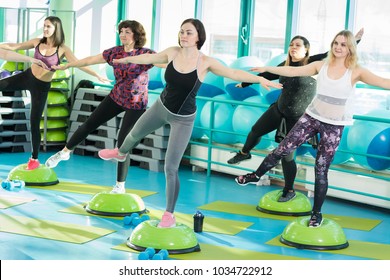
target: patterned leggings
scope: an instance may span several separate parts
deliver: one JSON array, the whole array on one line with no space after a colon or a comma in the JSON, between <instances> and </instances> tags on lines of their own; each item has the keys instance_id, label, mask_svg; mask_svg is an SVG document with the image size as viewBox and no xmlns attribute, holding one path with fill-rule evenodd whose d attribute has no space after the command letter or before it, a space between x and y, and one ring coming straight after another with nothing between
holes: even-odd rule
<instances>
[{"instance_id":1,"label":"patterned leggings","mask_svg":"<svg viewBox=\"0 0 390 280\"><path fill-rule=\"evenodd\" d=\"M328 171L340 142L344 126L334 125L322 122L306 114L304 114L276 149L273 150L264 160L256 171L256 175L260 177L264 175L268 171L277 165L281 158L289 154L317 133L320 133L320 140L318 146L317 154L315 162L315 177L314 200L313 211L320 212L328 189Z\"/></svg>"}]
</instances>

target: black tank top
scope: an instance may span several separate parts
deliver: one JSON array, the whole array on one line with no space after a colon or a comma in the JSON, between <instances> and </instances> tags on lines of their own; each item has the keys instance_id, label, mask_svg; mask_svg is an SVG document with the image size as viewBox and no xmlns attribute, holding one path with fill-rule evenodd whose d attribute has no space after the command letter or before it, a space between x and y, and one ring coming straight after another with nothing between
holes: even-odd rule
<instances>
[{"instance_id":1,"label":"black tank top","mask_svg":"<svg viewBox=\"0 0 390 280\"><path fill-rule=\"evenodd\" d=\"M194 70L188 73L181 73L176 70L173 65L173 60L167 66L165 73L165 77L166 85L163 91L160 96L160 98L164 106L172 113L180 115L190 115L196 113L196 96L199 89L202 83L198 78L197 69Z\"/></svg>"}]
</instances>

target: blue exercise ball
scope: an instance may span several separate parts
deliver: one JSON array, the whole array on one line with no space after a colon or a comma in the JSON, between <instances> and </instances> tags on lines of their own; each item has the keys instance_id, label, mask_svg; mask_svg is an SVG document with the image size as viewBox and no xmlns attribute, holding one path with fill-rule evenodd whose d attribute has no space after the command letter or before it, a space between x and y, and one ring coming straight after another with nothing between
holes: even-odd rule
<instances>
[{"instance_id":1,"label":"blue exercise ball","mask_svg":"<svg viewBox=\"0 0 390 280\"><path fill-rule=\"evenodd\" d=\"M272 90L265 92L263 92L262 95L264 95L264 98L268 104L272 104L276 102L280 95L282 91L281 89L274 89L276 90Z\"/></svg>"},{"instance_id":2,"label":"blue exercise ball","mask_svg":"<svg viewBox=\"0 0 390 280\"><path fill-rule=\"evenodd\" d=\"M368 169L376 171L388 169L390 166L390 159L382 159L369 156L369 155L390 157L390 131L389 124L385 123L361 120L356 120L349 130L347 141L348 147L352 154L353 159L360 165ZM386 119L390 119L388 110L374 110L366 114L368 116ZM367 156L358 154L370 154Z\"/></svg>"},{"instance_id":3,"label":"blue exercise ball","mask_svg":"<svg viewBox=\"0 0 390 280\"><path fill-rule=\"evenodd\" d=\"M206 102L205 100L201 100L197 99L196 101L197 109L196 116L194 124L194 127L192 132L191 139L198 139L202 138L205 134L205 130L197 127L201 127L201 113Z\"/></svg>"},{"instance_id":4,"label":"blue exercise ball","mask_svg":"<svg viewBox=\"0 0 390 280\"><path fill-rule=\"evenodd\" d=\"M260 84L256 83L244 88L238 88L235 86L241 82L239 82L228 78L224 78L224 82L225 88L228 94L235 100L241 101L249 97L254 96L260 95ZM244 56L237 59L231 63L229 67L245 71L249 71L251 68L261 66L262 64L258 58L254 56ZM256 76L258 73L251 72Z\"/></svg>"},{"instance_id":5,"label":"blue exercise ball","mask_svg":"<svg viewBox=\"0 0 390 280\"><path fill-rule=\"evenodd\" d=\"M256 107L248 105L238 105L234 111L232 125L233 123L233 131L237 133L245 135L246 136L237 135L237 140L243 144L246 140L247 136L251 130L252 127L255 123L266 110L266 108L260 107ZM265 149L270 148L273 144L273 140L275 136L275 131L263 136L260 142L255 148L261 149ZM243 101L258 104L264 104L262 96L255 96L247 98Z\"/></svg>"},{"instance_id":6,"label":"blue exercise ball","mask_svg":"<svg viewBox=\"0 0 390 280\"><path fill-rule=\"evenodd\" d=\"M233 134L221 132L213 132L211 136L210 128L211 130L210 122L212 111L212 105L214 109L214 118L213 129L219 130L223 130L229 132L233 132L232 121L235 106L231 104L217 102L207 101L204 105L201 112L200 121L201 126L205 128L205 133L210 139L212 136L212 142L215 142L223 144L233 144L237 142L237 137ZM215 101L222 100L233 100L226 94L222 95L214 96Z\"/></svg>"},{"instance_id":7,"label":"blue exercise ball","mask_svg":"<svg viewBox=\"0 0 390 280\"><path fill-rule=\"evenodd\" d=\"M147 108L151 107L158 98L160 98L160 95L163 90L163 88L155 88L157 89L149 90L148 93L148 101Z\"/></svg>"},{"instance_id":8,"label":"blue exercise ball","mask_svg":"<svg viewBox=\"0 0 390 280\"><path fill-rule=\"evenodd\" d=\"M224 82L224 78L215 74L211 72L208 72L203 82L198 91L197 95L200 96L210 97L211 98L218 95L226 93L225 88ZM219 62L225 66L228 66L222 60L218 59L217 59Z\"/></svg>"},{"instance_id":9,"label":"blue exercise ball","mask_svg":"<svg viewBox=\"0 0 390 280\"><path fill-rule=\"evenodd\" d=\"M155 66L156 67L152 67L149 71L148 69L149 79L148 88L154 90L152 89L156 89L164 87L164 86L161 79L161 70L162 68Z\"/></svg>"},{"instance_id":10,"label":"blue exercise ball","mask_svg":"<svg viewBox=\"0 0 390 280\"><path fill-rule=\"evenodd\" d=\"M116 79L115 78L114 71L113 67L107 64L105 70L107 78L108 79L111 81L111 84L115 84Z\"/></svg>"},{"instance_id":11,"label":"blue exercise ball","mask_svg":"<svg viewBox=\"0 0 390 280\"><path fill-rule=\"evenodd\" d=\"M308 154L312 155L314 157L316 156L313 154L313 150L312 152L310 151L314 148L309 147L306 145L302 145L298 147L295 152L296 154L296 156L300 156Z\"/></svg>"},{"instance_id":12,"label":"blue exercise ball","mask_svg":"<svg viewBox=\"0 0 390 280\"><path fill-rule=\"evenodd\" d=\"M348 140L347 142L349 130L350 126L346 126L344 129L340 142L338 149L335 154L332 164L342 164L348 161L352 156L349 152L343 152L348 150ZM317 153L317 149L313 149L312 147L306 147L310 154L315 158L316 158Z\"/></svg>"},{"instance_id":13,"label":"blue exercise ball","mask_svg":"<svg viewBox=\"0 0 390 280\"><path fill-rule=\"evenodd\" d=\"M266 66L277 66L281 63L286 60L287 56L287 54L283 53L284 54L280 54L273 57L269 60L266 62Z\"/></svg>"},{"instance_id":14,"label":"blue exercise ball","mask_svg":"<svg viewBox=\"0 0 390 280\"><path fill-rule=\"evenodd\" d=\"M162 68L161 67L160 72L161 81L164 87L165 87L166 83L165 78L165 74L166 68Z\"/></svg>"}]
</instances>

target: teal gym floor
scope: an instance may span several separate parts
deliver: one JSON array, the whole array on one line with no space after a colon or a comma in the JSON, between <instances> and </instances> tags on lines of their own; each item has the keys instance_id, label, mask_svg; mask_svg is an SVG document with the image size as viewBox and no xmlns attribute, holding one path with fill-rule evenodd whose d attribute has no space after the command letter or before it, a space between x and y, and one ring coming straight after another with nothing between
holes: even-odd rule
<instances>
[{"instance_id":1,"label":"teal gym floor","mask_svg":"<svg viewBox=\"0 0 390 280\"><path fill-rule=\"evenodd\" d=\"M208 177L205 172L193 172L189 166L182 166L180 170L181 189L176 209L178 222L184 217L191 217L197 210L201 210L208 222L216 221L222 225L215 230L205 231L196 234L202 251L194 253L168 256L172 259L298 259L325 260L360 260L381 259L390 260L390 210L328 197L323 208L324 215L342 216L346 225L343 229L349 242L349 247L345 249L324 251L318 250L299 249L281 244L278 238L290 221L273 215L263 216L240 214L227 207L221 211L201 209L206 205L212 205L219 202L234 205L236 210L242 208L254 209L263 195L274 190L280 190L279 186L259 186L249 185L245 187L238 186L234 181L234 177L225 174L215 173ZM0 217L0 260L127 260L138 259L138 253L127 249L124 245L134 227L124 225L122 219L67 212L62 210L81 205L89 201L94 194L77 192L77 185L84 186L89 185L110 187L115 183L116 165L91 156L73 155L69 161L62 163L54 169L60 182L69 183L74 190L56 190L54 186L47 188L26 187L22 192L11 192L0 189L0 202L3 202ZM148 191L152 194L143 198L147 209L151 211L163 211L165 204L165 179L163 173L150 171L131 166L125 188L143 191ZM26 163L30 153L0 153L0 180L4 180L15 166ZM101 231L96 238L80 242L73 242L72 238L77 239L78 230L85 232L85 229L92 234L97 230ZM54 152L42 152L39 157L42 164ZM4 200L20 199L24 203L8 205ZM238 225L239 231L229 233L229 228ZM51 225L56 225L57 232L53 233ZM70 240L61 240L61 238L71 236ZM369 224L368 229L359 226ZM228 231L218 231L223 228ZM37 236L38 229L41 234Z\"/></svg>"}]
</instances>

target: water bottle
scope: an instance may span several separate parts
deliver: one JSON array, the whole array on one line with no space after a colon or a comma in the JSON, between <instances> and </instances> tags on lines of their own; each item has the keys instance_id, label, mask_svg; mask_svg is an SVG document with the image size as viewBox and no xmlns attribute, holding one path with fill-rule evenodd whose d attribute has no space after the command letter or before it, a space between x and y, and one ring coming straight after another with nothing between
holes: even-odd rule
<instances>
[{"instance_id":1,"label":"water bottle","mask_svg":"<svg viewBox=\"0 0 390 280\"><path fill-rule=\"evenodd\" d=\"M203 228L203 224L204 216L200 211L197 211L193 217L194 219L194 232L202 232Z\"/></svg>"}]
</instances>

